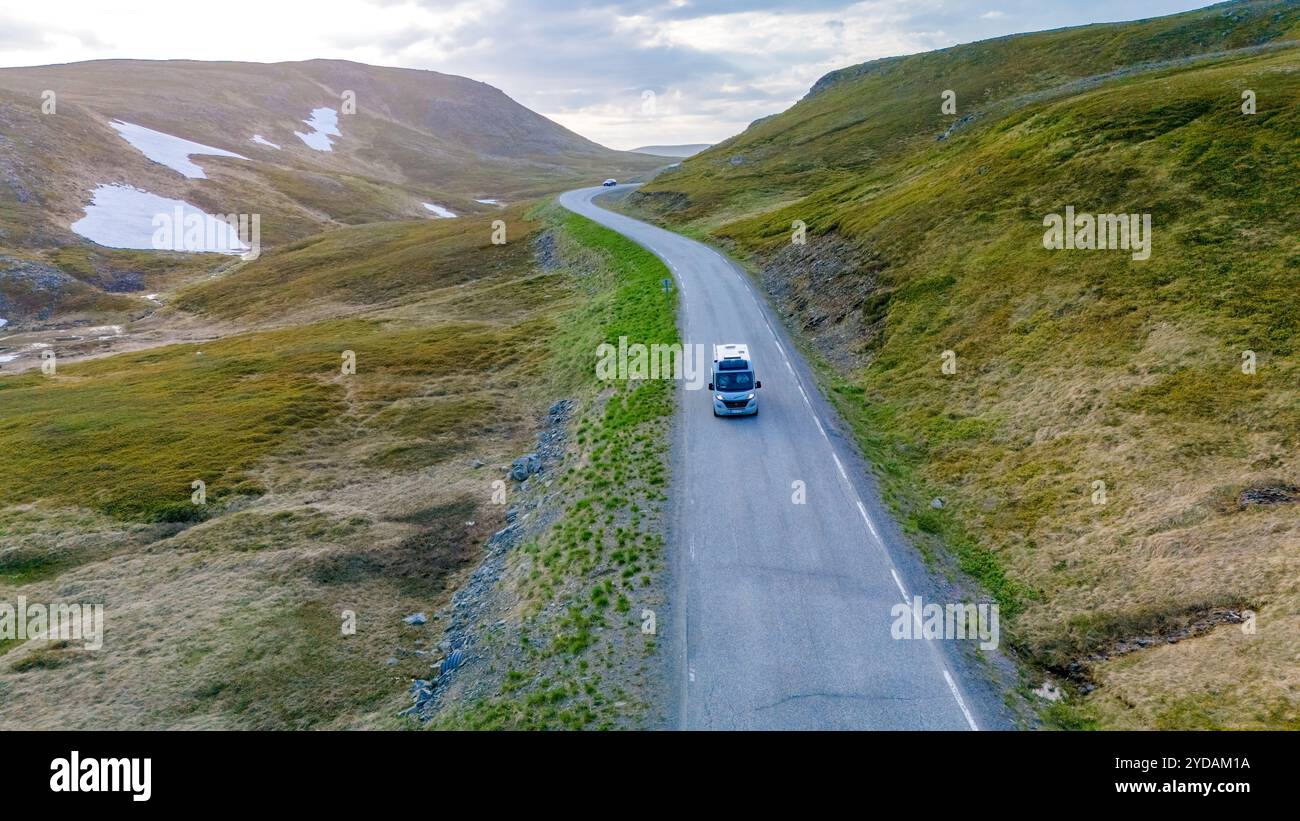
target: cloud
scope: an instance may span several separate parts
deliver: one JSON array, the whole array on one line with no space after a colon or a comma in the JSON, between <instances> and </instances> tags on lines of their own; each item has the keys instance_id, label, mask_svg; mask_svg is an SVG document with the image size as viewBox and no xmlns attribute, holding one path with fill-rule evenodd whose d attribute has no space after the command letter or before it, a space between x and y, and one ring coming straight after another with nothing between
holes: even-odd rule
<instances>
[{"instance_id":1,"label":"cloud","mask_svg":"<svg viewBox=\"0 0 1300 821\"><path fill-rule=\"evenodd\" d=\"M0 47L9 50L23 50L40 46L44 42L45 32L32 25L6 17L0 17Z\"/></svg>"},{"instance_id":2,"label":"cloud","mask_svg":"<svg viewBox=\"0 0 1300 821\"><path fill-rule=\"evenodd\" d=\"M44 0L24 6L22 19L0 20L0 43L6 64L23 65L103 58L246 60L271 62L322 57L432 70L472 77L498 87L523 104L594 140L622 149L645 144L715 142L742 130L750 121L788 108L825 72L881 57L916 52L1015 32L1132 18L1131 0L1000 0L992 10L988 0L505 0L276 0L221 0L216 14L205 4L169 4L161 15L155 0ZM1206 4L1195 0L1149 0L1140 11L1144 15L1165 14ZM654 106L645 106L647 92L653 93Z\"/></svg>"},{"instance_id":3,"label":"cloud","mask_svg":"<svg viewBox=\"0 0 1300 821\"><path fill-rule=\"evenodd\" d=\"M789 106L824 72L864 58L932 47L931 39L898 32L903 16L892 4L817 0L796 3L762 0L671 2L544 2L540 0L493 0L476 4L479 14L450 21L440 15L441 2L419 2L421 12L439 16L414 30L408 25L374 41L398 64L461 73L497 85L523 103L598 141L624 148L647 143L718 141L744 128L751 121ZM400 7L389 0L380 0L389 9Z\"/></svg>"},{"instance_id":4,"label":"cloud","mask_svg":"<svg viewBox=\"0 0 1300 821\"><path fill-rule=\"evenodd\" d=\"M460 73L497 85L524 104L595 140L621 149L648 143L715 142L742 130L752 120L783 110L800 98L816 80L829 71L876 58L916 52L1019 31L1131 17L1129 0L1096 0L1084 11L1069 1L1007 0L991 11L986 0L653 0L482 0L474 17L431 23L423 37L407 33L390 58L402 64ZM1157 13L1195 7L1195 0L1153 0ZM436 16L443 0L416 0L420 10ZM645 93L653 91L655 105L647 111ZM395 9L404 5L400 0L377 0Z\"/></svg>"},{"instance_id":5,"label":"cloud","mask_svg":"<svg viewBox=\"0 0 1300 821\"><path fill-rule=\"evenodd\" d=\"M72 45L104 49L108 45L92 31L81 27L67 25L62 21L57 21L52 24L33 22L9 16L0 16L0 48L9 53L43 51L57 52L60 48ZM61 62L57 59L51 59L44 62Z\"/></svg>"}]
</instances>

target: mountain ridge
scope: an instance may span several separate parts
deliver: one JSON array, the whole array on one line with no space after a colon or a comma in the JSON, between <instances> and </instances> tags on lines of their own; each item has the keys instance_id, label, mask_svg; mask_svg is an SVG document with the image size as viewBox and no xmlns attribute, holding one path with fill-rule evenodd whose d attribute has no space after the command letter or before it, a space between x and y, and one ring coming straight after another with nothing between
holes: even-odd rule
<instances>
[{"instance_id":1,"label":"mountain ridge","mask_svg":"<svg viewBox=\"0 0 1300 821\"><path fill-rule=\"evenodd\" d=\"M664 163L656 158L605 148L522 106L500 90L478 80L426 70L370 66L337 59L260 63L177 60L103 60L0 70L0 250L29 262L48 265L101 293L100 305L114 322L121 318L121 305L109 293L162 291L199 269L218 267L225 262L156 251L136 240L138 250L117 250L89 242L72 230L105 186L138 190L212 214L259 214L262 246L275 247L346 225L494 213L499 204L526 200L611 176L635 177ZM48 321L76 303L68 318L93 315L94 300L68 300L60 287L35 297L0 271L0 314L16 325L25 320ZM199 168L199 180L155 157L178 154L183 140L240 157L195 153L185 163ZM153 145L154 157L128 140L132 136ZM149 238L147 218L132 230L138 238Z\"/></svg>"}]
</instances>

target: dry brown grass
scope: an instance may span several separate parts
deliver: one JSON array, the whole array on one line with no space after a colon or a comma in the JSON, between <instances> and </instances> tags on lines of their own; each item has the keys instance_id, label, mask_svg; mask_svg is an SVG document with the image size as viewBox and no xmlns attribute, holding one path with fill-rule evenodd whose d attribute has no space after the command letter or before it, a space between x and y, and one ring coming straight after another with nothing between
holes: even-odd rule
<instances>
[{"instance_id":1,"label":"dry brown grass","mask_svg":"<svg viewBox=\"0 0 1300 821\"><path fill-rule=\"evenodd\" d=\"M173 535L126 549L119 531L98 538L80 519L71 525L84 545L75 553L111 553L49 578L20 586L0 585L4 600L103 602L107 615L105 648L98 652L79 651L59 667L23 669L23 660L42 651L42 641L12 649L0 662L0 725L7 728L294 727L364 726L391 716L404 699L405 681L428 672L408 658L397 668L383 664L401 645L411 649L414 630L401 624L404 614L440 607L502 514L488 503L495 470L472 468L461 458L410 473L357 469L368 442L341 448L311 449L265 467L272 490L262 498ZM494 464L506 460L530 435L525 425L502 437L469 444L474 454ZM358 613L358 635L346 637L339 632L344 608ZM444 509L441 519L400 521L424 511ZM285 655L298 659L299 670L280 670ZM62 534L48 533L51 544Z\"/></svg>"},{"instance_id":2,"label":"dry brown grass","mask_svg":"<svg viewBox=\"0 0 1300 821\"><path fill-rule=\"evenodd\" d=\"M1294 45L1201 61L1176 59L1160 70L1020 96L1016 84L1054 85L1098 58L1089 41L1101 36L1115 66L1143 51L1190 55L1207 48L1206 27L1222 13L1204 11L1155 20L1010 38L848 70L801 104L663 175L636 195L647 210L747 256L790 320L819 352L832 393L881 477L882 488L923 552L955 577L967 573L1003 605L1003 638L1029 661L1027 678L1070 675L1069 702L1046 709L1048 722L1060 726L1295 726L1300 716L1290 615L1296 612L1297 503L1293 498L1239 509L1234 501L1246 487L1300 486L1297 291L1296 199L1284 181L1297 162L1298 59ZM1044 252L1042 217L1080 201L1092 208L1154 214L1154 252L1144 263L1123 255ZM923 105L958 54L971 62L950 79L970 83L977 118L941 142L934 134L946 124ZM1250 18L1214 30L1232 48L1288 37L1297 22L1293 6L1242 3ZM1267 117L1244 116L1224 94L1267 88L1280 103ZM1203 632L1206 621L1246 607L1260 614L1254 637L1229 624ZM1023 61L1058 60L1076 48L1080 52L1045 74L1017 70ZM793 220L808 224L808 245L790 247ZM957 353L958 371L945 377L938 359L945 349ZM1245 349L1259 356L1257 374L1240 372ZM1092 504L1093 482L1106 482L1107 503ZM753 206L753 213L728 224L716 220Z\"/></svg>"},{"instance_id":3,"label":"dry brown grass","mask_svg":"<svg viewBox=\"0 0 1300 821\"><path fill-rule=\"evenodd\" d=\"M313 728L394 726L411 678L427 676L429 661L412 653L435 642L437 626L407 627L401 618L414 611L436 612L478 559L489 532L500 527L504 510L490 502L497 467L530 446L538 414L552 398L534 376L548 355L550 316L575 302L571 290L554 278L531 279L531 255L523 253L487 281L450 288L436 280L366 317L383 327L446 341L451 358L441 364L397 361L385 369L362 355L356 380L334 377L328 382L341 396L339 413L318 426L282 436L278 445L252 467L251 475L265 493L218 502L208 518L195 524L139 524L72 507L67 497L0 509L0 600L101 602L106 608L106 643L101 651L47 647L45 641L0 647L0 728ZM487 329L512 336L514 357L483 370L453 344L461 332L478 339ZM345 608L357 613L357 635L345 637L340 630ZM81 373L72 367L68 379L93 381L101 371ZM529 243L527 225L515 241Z\"/></svg>"}]
</instances>

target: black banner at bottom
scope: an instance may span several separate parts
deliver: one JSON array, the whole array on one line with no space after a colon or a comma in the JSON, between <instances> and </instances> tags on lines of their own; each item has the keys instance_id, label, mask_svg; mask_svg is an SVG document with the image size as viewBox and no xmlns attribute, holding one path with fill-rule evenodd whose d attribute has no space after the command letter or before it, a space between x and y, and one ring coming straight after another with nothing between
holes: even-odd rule
<instances>
[{"instance_id":1,"label":"black banner at bottom","mask_svg":"<svg viewBox=\"0 0 1300 821\"><path fill-rule=\"evenodd\" d=\"M349 733L50 732L0 734L0 769L7 803L24 799L53 809L110 805L129 812L155 809L276 806L336 808L341 797L450 796L473 785L472 793L507 803L513 797L525 802L563 791L565 802L608 799L637 807L679 805L689 792L701 803L770 805L775 790L836 798L915 800L926 810L949 802L969 807L983 790L1025 798L1070 799L1093 804L1101 799L1124 803L1198 800L1216 808L1238 807L1256 798L1281 800L1296 758L1296 736L1285 733L627 733L599 734Z\"/></svg>"}]
</instances>

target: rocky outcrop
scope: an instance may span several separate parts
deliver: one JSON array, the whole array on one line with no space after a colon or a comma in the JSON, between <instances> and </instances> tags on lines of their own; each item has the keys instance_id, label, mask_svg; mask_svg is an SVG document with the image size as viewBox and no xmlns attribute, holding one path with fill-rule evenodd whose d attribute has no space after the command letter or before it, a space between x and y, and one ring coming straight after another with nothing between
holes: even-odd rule
<instances>
[{"instance_id":1,"label":"rocky outcrop","mask_svg":"<svg viewBox=\"0 0 1300 821\"><path fill-rule=\"evenodd\" d=\"M844 373L867 363L883 329L885 309L888 303L888 292L881 289L878 274L885 266L885 262L869 250L832 235L808 236L804 245L791 244L768 257L760 269L760 281L787 320L799 328L825 358Z\"/></svg>"},{"instance_id":2,"label":"rocky outcrop","mask_svg":"<svg viewBox=\"0 0 1300 821\"><path fill-rule=\"evenodd\" d=\"M14 323L27 319L45 320L69 289L78 285L78 281L54 266L39 262L0 254L0 316Z\"/></svg>"},{"instance_id":3,"label":"rocky outcrop","mask_svg":"<svg viewBox=\"0 0 1300 821\"><path fill-rule=\"evenodd\" d=\"M434 616L437 623L446 625L446 633L431 655L441 657L431 665L429 678L414 681L410 688L411 706L401 713L425 721L431 719L457 671L482 664L491 654L481 641L483 632L504 629L507 623L501 616L510 609L498 600L498 584L505 569L509 553L525 538L543 532L556 511L545 485L529 488L529 479L559 466L565 456L568 423L575 404L568 399L555 402L549 410L534 451L516 460L509 470L510 476L522 484L517 488L518 502L506 514L506 526L492 534L487 543L484 558L465 583L453 596L450 605ZM522 466L524 478L519 480L514 472Z\"/></svg>"}]
</instances>

